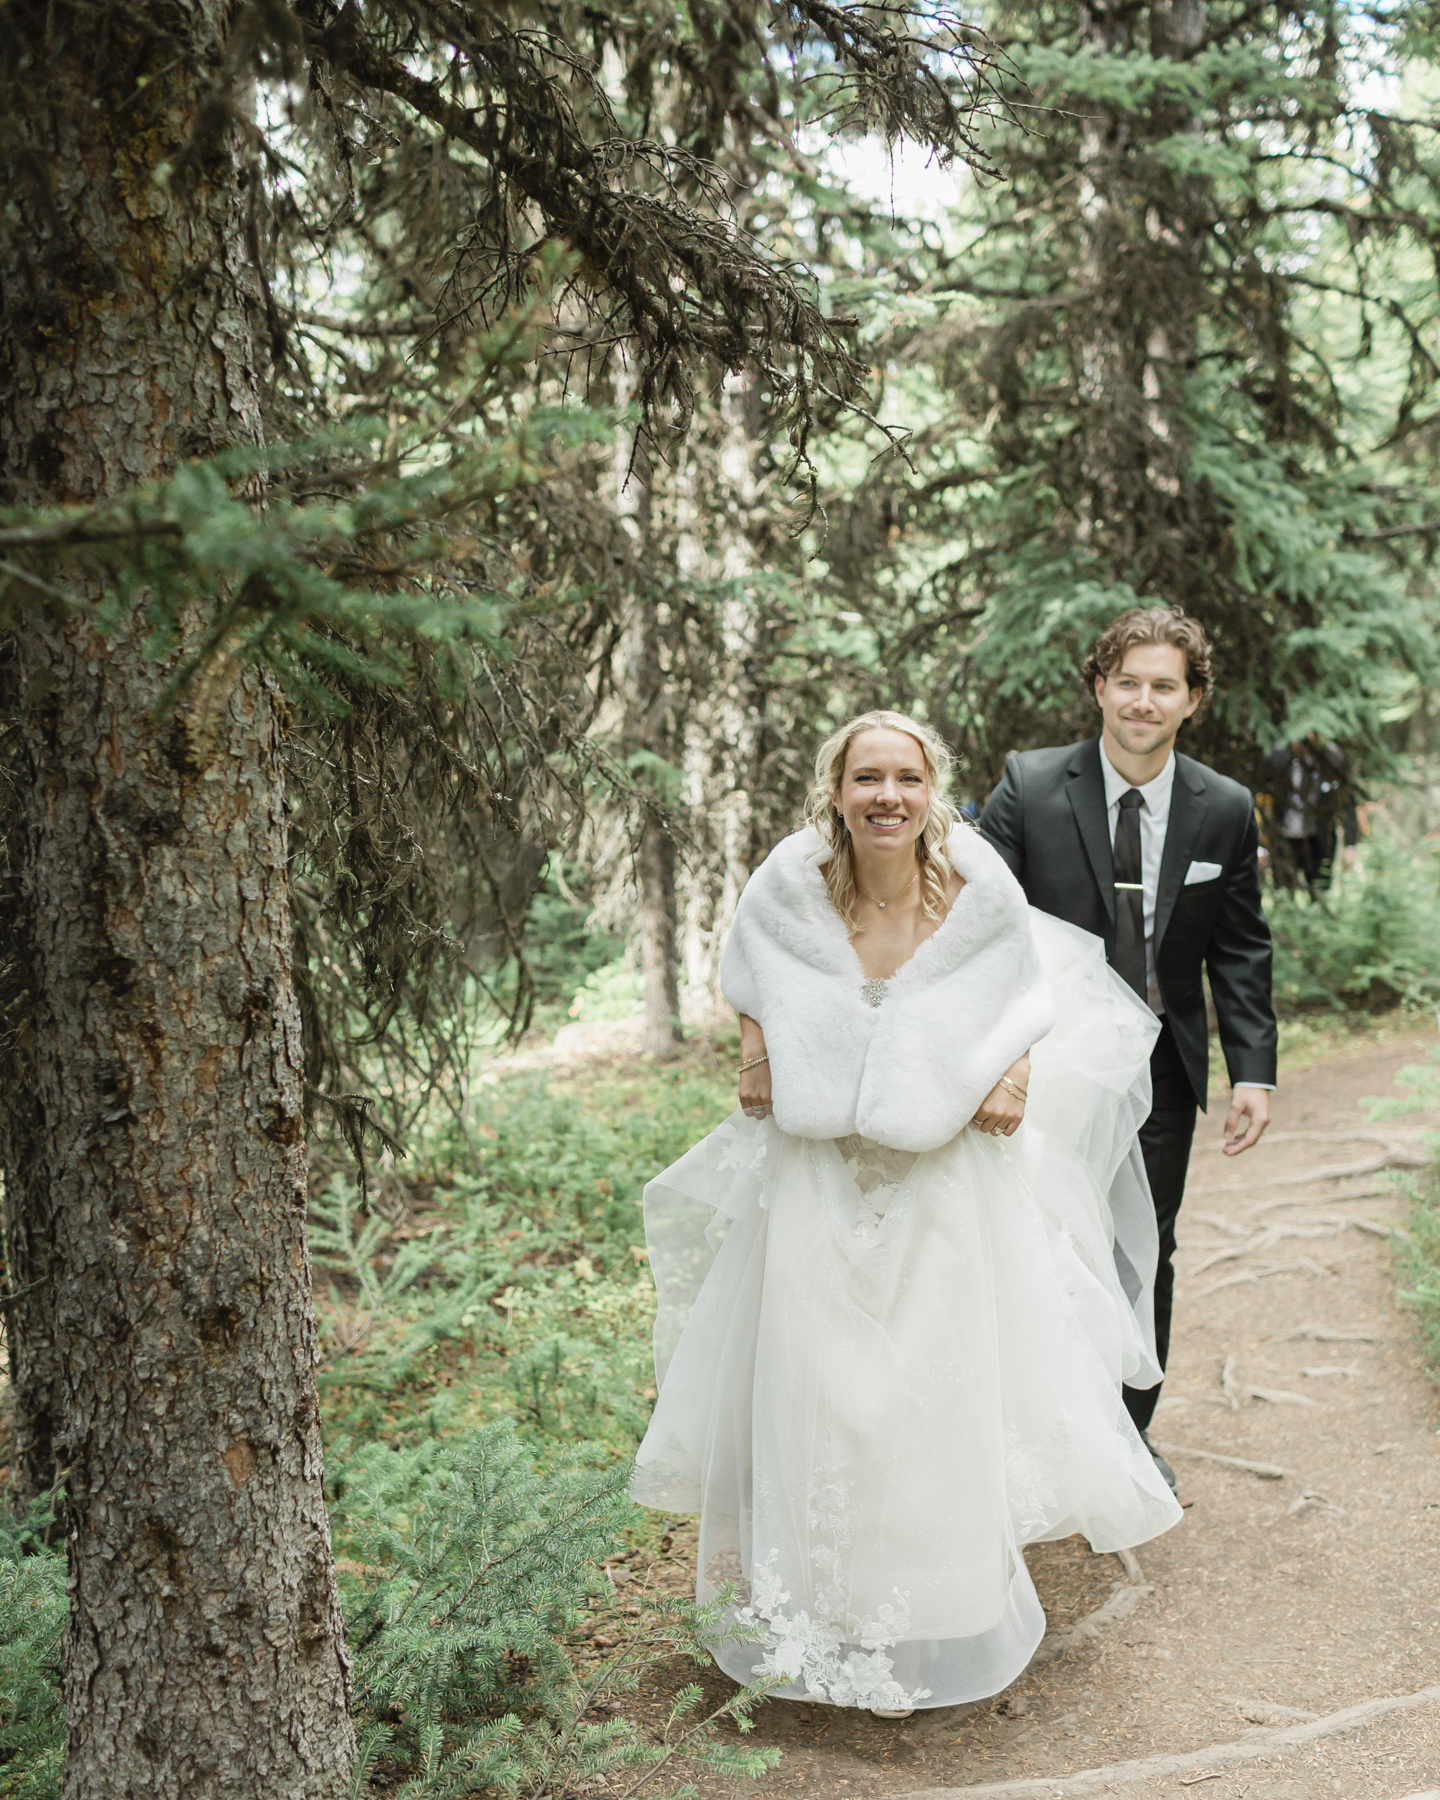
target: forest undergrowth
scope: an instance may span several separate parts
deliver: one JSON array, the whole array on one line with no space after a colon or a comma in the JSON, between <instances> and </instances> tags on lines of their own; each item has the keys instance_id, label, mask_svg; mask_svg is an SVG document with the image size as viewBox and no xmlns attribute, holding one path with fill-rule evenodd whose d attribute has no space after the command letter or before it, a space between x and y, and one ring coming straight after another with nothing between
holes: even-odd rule
<instances>
[{"instance_id":1,"label":"forest undergrowth","mask_svg":"<svg viewBox=\"0 0 1440 1800\"><path fill-rule=\"evenodd\" d=\"M594 1064L481 1075L463 1114L438 1109L412 1138L404 1161L373 1172L363 1192L352 1168L319 1166L311 1218L331 1524L357 1673L357 1709L366 1723L364 1777L401 1800L468 1795L629 1796L644 1788L676 1794L701 1767L743 1781L775 1760L742 1742L759 1689L742 1691L714 1717L702 1714L700 1687L681 1680L662 1729L644 1729L625 1714L625 1698L657 1663L704 1662L723 1615L663 1590L621 1588L627 1561L659 1550L668 1521L633 1507L625 1487L655 1392L650 1342L654 1311L640 1204L644 1182L729 1112L734 1031L702 1037L672 1064Z\"/></svg>"}]
</instances>

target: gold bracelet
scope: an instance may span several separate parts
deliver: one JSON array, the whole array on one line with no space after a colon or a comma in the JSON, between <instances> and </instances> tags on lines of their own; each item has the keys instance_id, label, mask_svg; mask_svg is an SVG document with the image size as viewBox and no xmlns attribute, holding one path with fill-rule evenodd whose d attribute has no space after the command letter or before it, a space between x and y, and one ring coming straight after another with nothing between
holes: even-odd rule
<instances>
[{"instance_id":1,"label":"gold bracelet","mask_svg":"<svg viewBox=\"0 0 1440 1800\"><path fill-rule=\"evenodd\" d=\"M749 1070L769 1061L768 1053L747 1061L742 1062L739 1066L739 1073L743 1074Z\"/></svg>"},{"instance_id":2,"label":"gold bracelet","mask_svg":"<svg viewBox=\"0 0 1440 1800\"><path fill-rule=\"evenodd\" d=\"M1023 1103L1027 1102L1028 1094L1027 1090L1021 1088L1007 1076L1002 1076L997 1085L1005 1088Z\"/></svg>"}]
</instances>

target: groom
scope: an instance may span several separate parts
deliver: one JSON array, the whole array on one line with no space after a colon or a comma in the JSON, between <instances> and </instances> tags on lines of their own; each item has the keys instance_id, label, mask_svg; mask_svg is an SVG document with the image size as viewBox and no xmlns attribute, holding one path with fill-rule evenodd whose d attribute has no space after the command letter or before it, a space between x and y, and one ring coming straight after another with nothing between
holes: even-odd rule
<instances>
[{"instance_id":1,"label":"groom","mask_svg":"<svg viewBox=\"0 0 1440 1800\"><path fill-rule=\"evenodd\" d=\"M1172 1256L1198 1106L1207 1107L1209 1047L1201 965L1207 969L1232 1090L1223 1148L1232 1157L1255 1144L1267 1126L1276 1078L1276 1026L1271 1001L1271 940L1260 902L1254 805L1249 790L1175 751L1176 734L1211 692L1211 647L1200 625L1178 610L1135 608L1116 618L1094 646L1082 674L1102 713L1102 735L1069 747L1011 753L979 826L1014 871L1031 903L1104 939L1108 960L1161 1018L1162 1030L1152 1053L1153 1108L1139 1135L1159 1226L1159 1257L1154 1294L1157 1353L1163 1370L1168 1355L1174 1282ZM1160 1393L1125 1388L1124 1400L1144 1440ZM1173 1489L1174 1472L1151 1446L1151 1453Z\"/></svg>"}]
</instances>

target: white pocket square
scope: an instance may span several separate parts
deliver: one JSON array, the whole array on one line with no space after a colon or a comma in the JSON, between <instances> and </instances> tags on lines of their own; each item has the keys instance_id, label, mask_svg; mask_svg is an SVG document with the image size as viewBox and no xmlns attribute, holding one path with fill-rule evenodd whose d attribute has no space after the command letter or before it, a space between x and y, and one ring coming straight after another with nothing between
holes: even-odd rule
<instances>
[{"instance_id":1,"label":"white pocket square","mask_svg":"<svg viewBox=\"0 0 1440 1800\"><path fill-rule=\"evenodd\" d=\"M1191 861L1185 877L1184 886L1211 881L1219 877L1223 871L1223 866L1217 863L1201 861Z\"/></svg>"}]
</instances>

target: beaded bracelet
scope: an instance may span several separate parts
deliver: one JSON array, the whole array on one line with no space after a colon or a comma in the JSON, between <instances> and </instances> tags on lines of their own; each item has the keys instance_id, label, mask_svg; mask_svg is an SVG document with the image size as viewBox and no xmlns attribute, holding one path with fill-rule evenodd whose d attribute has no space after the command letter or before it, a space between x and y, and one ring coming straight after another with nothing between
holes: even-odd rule
<instances>
[{"instance_id":1,"label":"beaded bracelet","mask_svg":"<svg viewBox=\"0 0 1440 1800\"><path fill-rule=\"evenodd\" d=\"M739 1072L742 1074L759 1065L768 1062L768 1053L744 1062L739 1065Z\"/></svg>"},{"instance_id":2,"label":"beaded bracelet","mask_svg":"<svg viewBox=\"0 0 1440 1800\"><path fill-rule=\"evenodd\" d=\"M1026 1090L1021 1088L1007 1076L1002 1076L997 1085L1005 1088L1023 1103L1027 1101L1028 1094Z\"/></svg>"}]
</instances>

